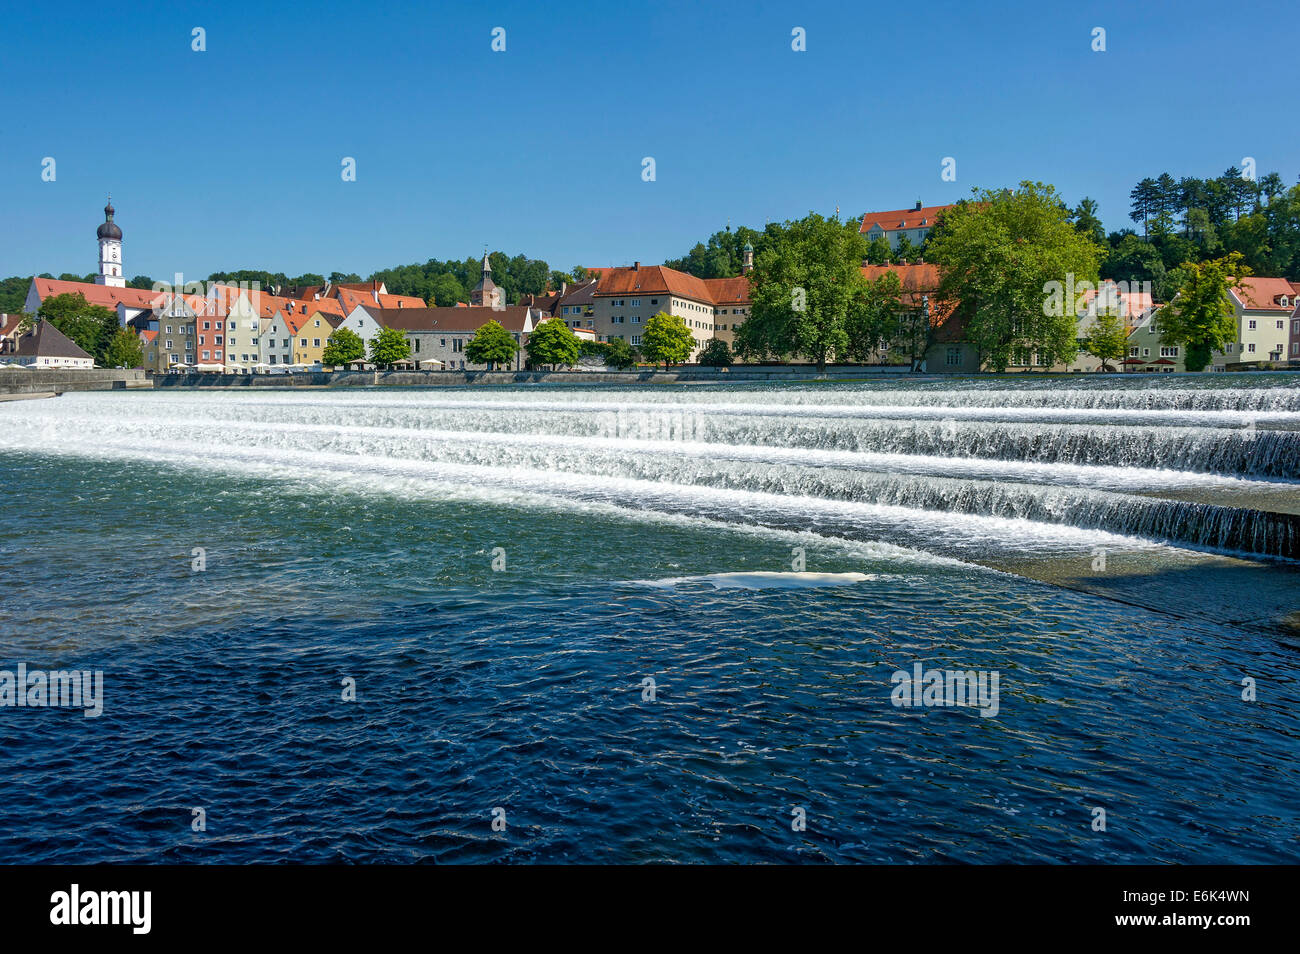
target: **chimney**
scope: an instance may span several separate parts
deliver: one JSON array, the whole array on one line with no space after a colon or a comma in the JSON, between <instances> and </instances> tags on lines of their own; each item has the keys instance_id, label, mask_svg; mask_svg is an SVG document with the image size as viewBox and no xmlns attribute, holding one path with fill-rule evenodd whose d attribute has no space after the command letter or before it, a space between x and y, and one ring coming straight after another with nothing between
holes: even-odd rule
<instances>
[{"instance_id":1,"label":"chimney","mask_svg":"<svg viewBox=\"0 0 1300 954\"><path fill-rule=\"evenodd\" d=\"M379 292L377 287L372 289L372 295L375 303L378 304L379 302Z\"/></svg>"},{"instance_id":2,"label":"chimney","mask_svg":"<svg viewBox=\"0 0 1300 954\"><path fill-rule=\"evenodd\" d=\"M560 292L560 297L563 298L567 291L567 281L562 281Z\"/></svg>"},{"instance_id":3,"label":"chimney","mask_svg":"<svg viewBox=\"0 0 1300 954\"><path fill-rule=\"evenodd\" d=\"M922 208L922 202L918 198L915 205L915 211L920 211Z\"/></svg>"},{"instance_id":4,"label":"chimney","mask_svg":"<svg viewBox=\"0 0 1300 954\"><path fill-rule=\"evenodd\" d=\"M639 270L639 261L634 261L633 270Z\"/></svg>"}]
</instances>

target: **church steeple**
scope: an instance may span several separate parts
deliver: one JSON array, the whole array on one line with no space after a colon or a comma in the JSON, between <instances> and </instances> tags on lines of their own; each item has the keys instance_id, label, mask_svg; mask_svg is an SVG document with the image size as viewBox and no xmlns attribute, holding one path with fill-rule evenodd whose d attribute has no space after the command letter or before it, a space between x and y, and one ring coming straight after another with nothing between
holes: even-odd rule
<instances>
[{"instance_id":1,"label":"church steeple","mask_svg":"<svg viewBox=\"0 0 1300 954\"><path fill-rule=\"evenodd\" d=\"M485 251L483 258L481 276L480 281L470 293L470 304L477 306L498 306L503 304L501 289L492 281L489 254Z\"/></svg>"},{"instance_id":2,"label":"church steeple","mask_svg":"<svg viewBox=\"0 0 1300 954\"><path fill-rule=\"evenodd\" d=\"M95 284L114 287L125 287L126 283L122 271L122 231L114 221L115 210L112 204L110 195L104 210L106 221L97 228L97 235L99 250L99 269Z\"/></svg>"}]
</instances>

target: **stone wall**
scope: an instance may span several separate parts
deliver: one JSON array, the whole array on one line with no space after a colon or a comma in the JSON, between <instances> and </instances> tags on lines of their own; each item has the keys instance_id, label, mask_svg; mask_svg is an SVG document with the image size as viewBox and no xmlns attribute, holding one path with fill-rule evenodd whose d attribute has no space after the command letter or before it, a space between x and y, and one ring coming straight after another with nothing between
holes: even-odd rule
<instances>
[{"instance_id":1,"label":"stone wall","mask_svg":"<svg viewBox=\"0 0 1300 954\"><path fill-rule=\"evenodd\" d=\"M747 366L723 371L711 369L683 368L670 371L500 371L496 372L428 371L361 371L236 375L190 373L154 376L154 387L218 388L243 387L270 388L320 387L424 387L532 383L624 384L667 383L682 381L746 381L815 379L821 377L815 368L804 366ZM908 374L907 368L888 367L830 366L823 376L839 378L877 377L882 374Z\"/></svg>"},{"instance_id":2,"label":"stone wall","mask_svg":"<svg viewBox=\"0 0 1300 954\"><path fill-rule=\"evenodd\" d=\"M149 388L154 385L143 370L92 369L50 369L22 370L0 367L0 392L9 394Z\"/></svg>"}]
</instances>

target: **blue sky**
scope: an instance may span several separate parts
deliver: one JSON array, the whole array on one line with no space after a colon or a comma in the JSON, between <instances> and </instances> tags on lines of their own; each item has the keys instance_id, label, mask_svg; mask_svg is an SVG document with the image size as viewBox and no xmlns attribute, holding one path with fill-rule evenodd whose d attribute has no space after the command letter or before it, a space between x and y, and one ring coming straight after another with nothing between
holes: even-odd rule
<instances>
[{"instance_id":1,"label":"blue sky","mask_svg":"<svg viewBox=\"0 0 1300 954\"><path fill-rule=\"evenodd\" d=\"M751 225L839 208L844 215L957 200L975 186L1001 186L1027 178L1053 182L1072 205L1085 194L1098 199L1108 229L1127 226L1128 190L1146 174L1213 176L1248 156L1294 185L1300 170L1295 51L1300 20L1295 2L1259 2L1236 11L1209 2L1151 3L679 3L553 3L25 4L6 7L0 39L0 114L6 118L0 167L0 275L95 270L94 232L110 190L125 234L125 274L205 276L212 271L254 266L288 273L354 271L481 253L483 246L542 258L559 268L674 258L727 223ZM342 157L356 158L357 181L341 181ZM941 161L956 158L957 182L941 182ZM1092 52L1092 28L1106 28L1107 52ZM792 28L806 29L807 52L791 51ZM491 51L491 30L506 28L506 52ZM191 51L192 28L206 29L206 52ZM42 159L56 159L57 180L41 181ZM645 155L656 159L656 182L640 177Z\"/></svg>"}]
</instances>

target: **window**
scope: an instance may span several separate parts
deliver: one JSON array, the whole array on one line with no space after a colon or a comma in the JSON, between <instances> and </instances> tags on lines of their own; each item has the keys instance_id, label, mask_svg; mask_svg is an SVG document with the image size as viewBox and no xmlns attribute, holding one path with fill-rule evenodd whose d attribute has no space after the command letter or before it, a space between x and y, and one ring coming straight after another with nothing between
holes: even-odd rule
<instances>
[{"instance_id":1,"label":"window","mask_svg":"<svg viewBox=\"0 0 1300 954\"><path fill-rule=\"evenodd\" d=\"M1284 321L1279 319L1276 323L1276 328L1280 330L1284 328Z\"/></svg>"},{"instance_id":2,"label":"window","mask_svg":"<svg viewBox=\"0 0 1300 954\"><path fill-rule=\"evenodd\" d=\"M215 336L214 345L223 345L223 340L222 336Z\"/></svg>"},{"instance_id":3,"label":"window","mask_svg":"<svg viewBox=\"0 0 1300 954\"><path fill-rule=\"evenodd\" d=\"M1257 326L1256 320L1248 320L1248 328L1251 330L1255 330Z\"/></svg>"},{"instance_id":4,"label":"window","mask_svg":"<svg viewBox=\"0 0 1300 954\"><path fill-rule=\"evenodd\" d=\"M232 319L228 324L229 330L236 330L236 322Z\"/></svg>"},{"instance_id":5,"label":"window","mask_svg":"<svg viewBox=\"0 0 1300 954\"><path fill-rule=\"evenodd\" d=\"M1225 352L1230 354L1234 352L1236 345L1230 342L1231 343L1227 343Z\"/></svg>"},{"instance_id":6,"label":"window","mask_svg":"<svg viewBox=\"0 0 1300 954\"><path fill-rule=\"evenodd\" d=\"M208 350L204 350L202 353L202 359L205 361L209 360L210 355Z\"/></svg>"},{"instance_id":7,"label":"window","mask_svg":"<svg viewBox=\"0 0 1300 954\"><path fill-rule=\"evenodd\" d=\"M203 329L206 330L210 330L210 326L211 327L209 322L205 321L204 323L203 321Z\"/></svg>"},{"instance_id":8,"label":"window","mask_svg":"<svg viewBox=\"0 0 1300 954\"><path fill-rule=\"evenodd\" d=\"M1248 353L1255 353L1256 349L1256 345L1252 342L1247 345L1247 349Z\"/></svg>"},{"instance_id":9,"label":"window","mask_svg":"<svg viewBox=\"0 0 1300 954\"><path fill-rule=\"evenodd\" d=\"M951 366L961 366L961 351L960 347L948 347L946 354L946 365Z\"/></svg>"},{"instance_id":10,"label":"window","mask_svg":"<svg viewBox=\"0 0 1300 954\"><path fill-rule=\"evenodd\" d=\"M317 338L313 340L313 347L321 347L321 339Z\"/></svg>"},{"instance_id":11,"label":"window","mask_svg":"<svg viewBox=\"0 0 1300 954\"><path fill-rule=\"evenodd\" d=\"M171 325L167 325L165 329L167 335L168 334L172 334L173 330Z\"/></svg>"},{"instance_id":12,"label":"window","mask_svg":"<svg viewBox=\"0 0 1300 954\"><path fill-rule=\"evenodd\" d=\"M641 335L631 335L631 345L641 345Z\"/></svg>"},{"instance_id":13,"label":"window","mask_svg":"<svg viewBox=\"0 0 1300 954\"><path fill-rule=\"evenodd\" d=\"M308 339L304 338L303 338L301 339L300 340L300 347L307 347L307 343Z\"/></svg>"},{"instance_id":14,"label":"window","mask_svg":"<svg viewBox=\"0 0 1300 954\"><path fill-rule=\"evenodd\" d=\"M1142 348L1142 357L1149 357L1151 352L1149 348Z\"/></svg>"},{"instance_id":15,"label":"window","mask_svg":"<svg viewBox=\"0 0 1300 954\"><path fill-rule=\"evenodd\" d=\"M1129 347L1128 353L1130 357L1138 357L1139 351L1138 347Z\"/></svg>"},{"instance_id":16,"label":"window","mask_svg":"<svg viewBox=\"0 0 1300 954\"><path fill-rule=\"evenodd\" d=\"M640 299L632 299L631 302L632 307L640 307Z\"/></svg>"},{"instance_id":17,"label":"window","mask_svg":"<svg viewBox=\"0 0 1300 954\"><path fill-rule=\"evenodd\" d=\"M633 316L631 320L633 324L634 323L640 323L641 321L640 316Z\"/></svg>"},{"instance_id":18,"label":"window","mask_svg":"<svg viewBox=\"0 0 1300 954\"><path fill-rule=\"evenodd\" d=\"M1177 358L1180 349L1177 347L1162 346L1160 349L1160 356L1164 358Z\"/></svg>"},{"instance_id":19,"label":"window","mask_svg":"<svg viewBox=\"0 0 1300 954\"><path fill-rule=\"evenodd\" d=\"M173 347L172 340L168 339L165 342L165 348L170 351Z\"/></svg>"}]
</instances>

